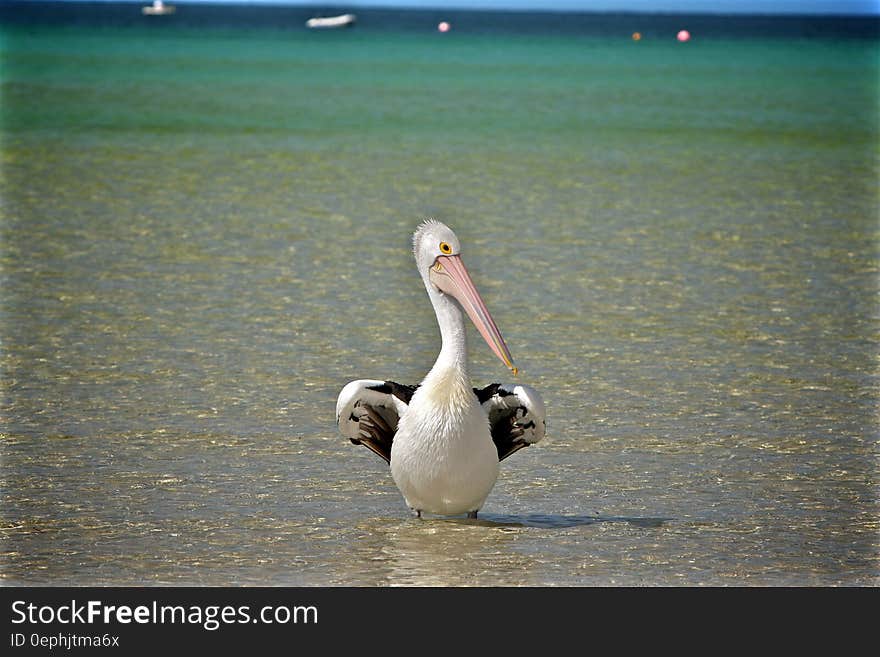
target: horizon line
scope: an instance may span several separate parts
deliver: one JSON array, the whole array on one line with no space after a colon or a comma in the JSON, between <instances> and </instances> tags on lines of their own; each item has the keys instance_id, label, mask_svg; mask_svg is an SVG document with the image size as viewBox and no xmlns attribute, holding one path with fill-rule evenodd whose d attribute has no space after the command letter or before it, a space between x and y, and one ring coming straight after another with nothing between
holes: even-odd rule
<instances>
[{"instance_id":1,"label":"horizon line","mask_svg":"<svg viewBox=\"0 0 880 657\"><path fill-rule=\"evenodd\" d=\"M636 15L677 15L722 17L726 16L737 17L751 16L760 17L803 17L870 18L880 18L880 2L863 12L854 10L838 11L819 10L813 11L800 7L796 10L772 10L762 11L754 9L739 11L732 8L716 9L644 9L565 7L532 7L464 4L438 5L426 5L392 1L384 3L375 0L344 2L333 0L328 3L309 0L305 2L296 0L165 0L166 4L198 6L221 6L226 5L260 7L297 7L305 9L312 8L328 11L361 9L366 11L375 10L483 12L516 13L546 13ZM0 5L22 4L151 4L153 0L0 0Z\"/></svg>"}]
</instances>

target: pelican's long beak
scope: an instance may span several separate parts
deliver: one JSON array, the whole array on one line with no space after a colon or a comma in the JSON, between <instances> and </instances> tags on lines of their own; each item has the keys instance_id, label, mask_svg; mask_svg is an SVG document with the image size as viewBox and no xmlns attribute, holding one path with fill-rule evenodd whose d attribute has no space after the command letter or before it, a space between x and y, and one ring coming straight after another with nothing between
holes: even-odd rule
<instances>
[{"instance_id":1,"label":"pelican's long beak","mask_svg":"<svg viewBox=\"0 0 880 657\"><path fill-rule=\"evenodd\" d=\"M477 290L460 257L456 255L438 256L430 270L429 276L432 283L441 291L454 297L461 305L497 357L516 375L518 370L513 364L511 354L487 308Z\"/></svg>"}]
</instances>

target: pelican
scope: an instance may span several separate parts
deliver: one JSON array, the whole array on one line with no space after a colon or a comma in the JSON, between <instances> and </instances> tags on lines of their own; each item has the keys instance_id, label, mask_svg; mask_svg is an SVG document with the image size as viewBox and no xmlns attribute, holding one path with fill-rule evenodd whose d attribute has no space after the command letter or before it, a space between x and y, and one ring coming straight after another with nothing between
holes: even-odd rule
<instances>
[{"instance_id":1,"label":"pelican","mask_svg":"<svg viewBox=\"0 0 880 657\"><path fill-rule=\"evenodd\" d=\"M545 433L545 407L539 394L526 384L494 383L482 388L473 388L468 373L464 312L469 317L495 355L517 376L510 352L463 263L460 242L451 229L433 218L422 223L413 235L413 250L417 266L436 314L442 342L437 361L419 385L405 385L387 380L363 379L349 382L340 392L335 409L338 430L354 444L366 447L390 464L391 475L409 508L419 518L423 512L442 515L466 514L475 519L497 480L500 461L521 449L540 441Z\"/></svg>"}]
</instances>

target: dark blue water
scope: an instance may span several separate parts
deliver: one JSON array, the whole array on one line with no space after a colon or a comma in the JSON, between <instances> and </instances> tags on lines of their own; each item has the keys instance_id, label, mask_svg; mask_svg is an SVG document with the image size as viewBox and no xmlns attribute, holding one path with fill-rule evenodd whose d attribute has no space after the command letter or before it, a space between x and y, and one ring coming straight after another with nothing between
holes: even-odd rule
<instances>
[{"instance_id":1,"label":"dark blue water","mask_svg":"<svg viewBox=\"0 0 880 657\"><path fill-rule=\"evenodd\" d=\"M310 7L261 6L178 2L176 14L159 17L142 16L139 6L151 4L146 0L142 3L72 2L0 2L0 21L7 24L33 25L37 24L102 26L106 27L139 26L155 29L174 27L201 27L298 31L307 29L304 24L310 17L357 11L357 30L413 30L436 25L441 21L451 22L453 32L507 35L562 35L602 37L628 36L637 31L647 38L672 38L680 29L687 29L697 38L877 38L880 33L880 18L861 16L781 16L657 14L619 13L518 12L513 11L356 9L318 5Z\"/></svg>"}]
</instances>

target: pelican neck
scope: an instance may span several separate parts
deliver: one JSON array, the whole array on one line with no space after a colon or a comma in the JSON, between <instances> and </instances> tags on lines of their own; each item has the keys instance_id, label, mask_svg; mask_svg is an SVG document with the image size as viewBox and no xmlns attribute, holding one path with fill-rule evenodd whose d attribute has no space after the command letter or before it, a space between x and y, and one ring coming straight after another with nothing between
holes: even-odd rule
<instances>
[{"instance_id":1,"label":"pelican neck","mask_svg":"<svg viewBox=\"0 0 880 657\"><path fill-rule=\"evenodd\" d=\"M451 297L436 290L429 284L428 290L435 312L441 335L441 348L431 372L436 372L453 369L461 374L466 383L468 379L467 352L467 341L463 311L457 302Z\"/></svg>"}]
</instances>

